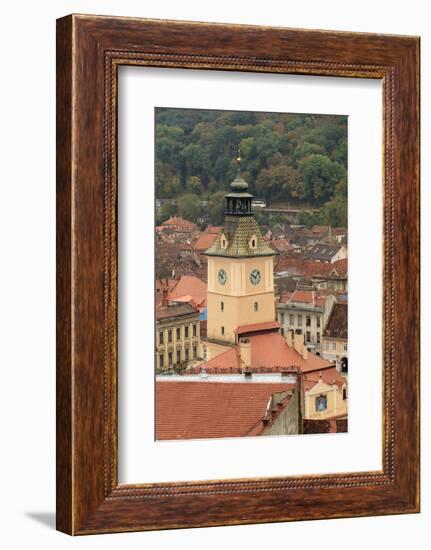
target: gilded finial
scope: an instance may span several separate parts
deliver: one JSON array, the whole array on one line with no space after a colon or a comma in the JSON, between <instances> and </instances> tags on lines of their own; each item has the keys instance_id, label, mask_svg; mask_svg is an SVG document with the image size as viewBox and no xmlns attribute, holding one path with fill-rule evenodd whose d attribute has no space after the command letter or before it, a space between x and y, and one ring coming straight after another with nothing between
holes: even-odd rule
<instances>
[{"instance_id":1,"label":"gilded finial","mask_svg":"<svg viewBox=\"0 0 431 550\"><path fill-rule=\"evenodd\" d=\"M237 151L237 155L236 160L237 164L238 174L240 173L241 167L241 159L242 161L241 155L240 146L238 143Z\"/></svg>"}]
</instances>

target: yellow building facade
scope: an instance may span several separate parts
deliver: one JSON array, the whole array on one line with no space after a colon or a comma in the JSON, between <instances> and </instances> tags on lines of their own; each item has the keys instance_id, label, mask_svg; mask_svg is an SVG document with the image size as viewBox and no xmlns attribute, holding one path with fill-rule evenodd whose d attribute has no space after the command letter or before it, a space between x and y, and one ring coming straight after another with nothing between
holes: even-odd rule
<instances>
[{"instance_id":1,"label":"yellow building facade","mask_svg":"<svg viewBox=\"0 0 431 550\"><path fill-rule=\"evenodd\" d=\"M192 364L197 364L201 356L200 328L199 313L197 310L188 304L174 304L160 308L157 312L156 335L156 367L157 373L175 368L185 368Z\"/></svg>"},{"instance_id":2,"label":"yellow building facade","mask_svg":"<svg viewBox=\"0 0 431 550\"><path fill-rule=\"evenodd\" d=\"M324 420L333 417L347 415L347 386L345 383L341 388L334 384L328 384L323 381L318 381L309 391L304 391L304 419L311 420Z\"/></svg>"},{"instance_id":3,"label":"yellow building facade","mask_svg":"<svg viewBox=\"0 0 431 550\"><path fill-rule=\"evenodd\" d=\"M272 276L273 264L272 258L261 258L238 259L226 258L208 258L208 311L207 334L209 339L218 340L235 344L236 340L235 330L240 326L255 323L274 321L275 317L274 289ZM260 273L260 280L257 284L251 283L252 274ZM221 283L218 275L221 271L226 273L226 282Z\"/></svg>"}]
</instances>

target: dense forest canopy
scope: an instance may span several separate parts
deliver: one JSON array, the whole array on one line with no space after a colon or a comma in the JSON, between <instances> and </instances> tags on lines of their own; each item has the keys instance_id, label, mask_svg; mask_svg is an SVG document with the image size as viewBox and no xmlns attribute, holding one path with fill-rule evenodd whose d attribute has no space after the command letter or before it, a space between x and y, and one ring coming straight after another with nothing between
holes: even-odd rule
<instances>
[{"instance_id":1,"label":"dense forest canopy","mask_svg":"<svg viewBox=\"0 0 431 550\"><path fill-rule=\"evenodd\" d=\"M176 211L188 218L200 215L199 200L208 201L208 212L212 222L221 224L224 204L223 197L237 170L236 159L239 146L242 175L249 185L250 191L259 199L264 199L269 205L282 203L297 206L320 208L319 215L304 214L303 224L326 223L333 225L347 225L347 117L331 115L292 114L166 108L156 108L156 161L155 170L156 198L161 199L178 199L178 204L164 203L160 217L165 219Z\"/></svg>"}]
</instances>

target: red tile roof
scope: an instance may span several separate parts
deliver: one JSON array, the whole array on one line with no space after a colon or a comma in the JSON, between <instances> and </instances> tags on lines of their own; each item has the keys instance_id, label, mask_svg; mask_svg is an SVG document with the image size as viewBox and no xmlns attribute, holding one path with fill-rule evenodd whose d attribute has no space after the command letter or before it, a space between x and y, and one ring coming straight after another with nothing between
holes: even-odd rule
<instances>
[{"instance_id":1,"label":"red tile roof","mask_svg":"<svg viewBox=\"0 0 431 550\"><path fill-rule=\"evenodd\" d=\"M190 221L179 217L173 216L161 224L161 227L166 228L171 227L178 231L184 231L189 232L197 230L197 225Z\"/></svg>"},{"instance_id":2,"label":"red tile roof","mask_svg":"<svg viewBox=\"0 0 431 550\"><path fill-rule=\"evenodd\" d=\"M222 228L222 226L213 226L209 225L206 231L209 233L218 235Z\"/></svg>"},{"instance_id":3,"label":"red tile roof","mask_svg":"<svg viewBox=\"0 0 431 550\"><path fill-rule=\"evenodd\" d=\"M330 229L329 226L315 225L311 228L310 233L317 235L323 236L328 234Z\"/></svg>"},{"instance_id":4,"label":"red tile roof","mask_svg":"<svg viewBox=\"0 0 431 550\"><path fill-rule=\"evenodd\" d=\"M237 373L241 372L244 366L240 358L238 345L231 348L201 365L192 372L190 373L200 372L202 368L209 373L216 373L222 372Z\"/></svg>"},{"instance_id":5,"label":"red tile roof","mask_svg":"<svg viewBox=\"0 0 431 550\"><path fill-rule=\"evenodd\" d=\"M264 430L266 426L263 421L271 396L277 393L292 390L295 386L291 384L271 383L194 382L162 381L156 381L156 439L163 440L235 437L258 435ZM286 395L283 402L286 406L289 399Z\"/></svg>"},{"instance_id":6,"label":"red tile roof","mask_svg":"<svg viewBox=\"0 0 431 550\"><path fill-rule=\"evenodd\" d=\"M343 277L347 277L348 269L348 259L346 258L347 259L343 259L335 261L332 265L334 270L337 272L338 276Z\"/></svg>"},{"instance_id":7,"label":"red tile roof","mask_svg":"<svg viewBox=\"0 0 431 550\"><path fill-rule=\"evenodd\" d=\"M276 329L277 331L280 327L280 324L275 321L267 321L269 322L264 322L245 325L240 326L235 330L236 334L241 335L248 334L254 332L263 331L267 331Z\"/></svg>"},{"instance_id":8,"label":"red tile roof","mask_svg":"<svg viewBox=\"0 0 431 550\"><path fill-rule=\"evenodd\" d=\"M294 348L289 346L283 336L277 332L269 332L249 336L251 359L251 370L257 372L286 372L299 369L303 372L310 372L334 366L331 362L308 351L306 360ZM211 359L201 366L208 373L218 373L223 372L230 373L241 372L245 366L240 357L240 352L238 345Z\"/></svg>"},{"instance_id":9,"label":"red tile roof","mask_svg":"<svg viewBox=\"0 0 431 550\"><path fill-rule=\"evenodd\" d=\"M320 370L316 370L312 372L303 373L302 377L303 385L303 390L308 391L312 389L320 380L325 383L329 385L336 384L340 388L346 384L346 380L337 370L335 366L331 366Z\"/></svg>"},{"instance_id":10,"label":"red tile roof","mask_svg":"<svg viewBox=\"0 0 431 550\"><path fill-rule=\"evenodd\" d=\"M189 300L201 310L205 308L207 303L207 284L196 276L183 275L169 294L169 301L180 301L186 297L188 302Z\"/></svg>"},{"instance_id":11,"label":"red tile roof","mask_svg":"<svg viewBox=\"0 0 431 550\"><path fill-rule=\"evenodd\" d=\"M289 243L289 241L285 238L279 238L277 239L271 240L269 243L272 248L281 253L284 252L290 252L294 250L295 250L295 246Z\"/></svg>"},{"instance_id":12,"label":"red tile roof","mask_svg":"<svg viewBox=\"0 0 431 550\"><path fill-rule=\"evenodd\" d=\"M294 348L289 346L283 336L277 332L273 333L250 336L251 350L251 367L298 367L304 372L327 367L332 364L325 359L310 352L307 355L307 359L304 359Z\"/></svg>"},{"instance_id":13,"label":"red tile roof","mask_svg":"<svg viewBox=\"0 0 431 550\"><path fill-rule=\"evenodd\" d=\"M322 278L331 277L336 277L345 278L347 275L347 259L339 260L333 263L323 263L318 261L292 257L290 256L285 256L280 258L275 268L275 273L281 273L287 271L292 274L304 277L308 279L322 277Z\"/></svg>"},{"instance_id":14,"label":"red tile roof","mask_svg":"<svg viewBox=\"0 0 431 550\"><path fill-rule=\"evenodd\" d=\"M325 303L325 298L319 295L315 291L309 290L295 290L288 299L288 302L293 303L298 303L313 304L320 307L323 307Z\"/></svg>"},{"instance_id":15,"label":"red tile roof","mask_svg":"<svg viewBox=\"0 0 431 550\"><path fill-rule=\"evenodd\" d=\"M196 240L193 245L193 249L199 252L207 250L214 242L216 239L218 235L217 233L201 233Z\"/></svg>"}]
</instances>

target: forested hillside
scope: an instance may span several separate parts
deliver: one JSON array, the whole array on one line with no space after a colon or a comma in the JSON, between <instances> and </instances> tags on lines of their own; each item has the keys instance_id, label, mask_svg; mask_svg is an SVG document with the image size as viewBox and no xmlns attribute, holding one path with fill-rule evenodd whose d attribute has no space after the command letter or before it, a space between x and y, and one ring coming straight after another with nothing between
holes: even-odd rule
<instances>
[{"instance_id":1,"label":"forested hillside","mask_svg":"<svg viewBox=\"0 0 431 550\"><path fill-rule=\"evenodd\" d=\"M162 108L156 108L156 197L160 199L177 198L185 207L197 209L198 199L210 201L208 208L213 210L211 217L215 221L223 215L219 204L237 170L235 159L240 147L242 173L256 198L265 199L268 204L283 203L295 206L306 206L322 208L316 219L304 219L305 223L323 222L333 225L346 225L347 205L347 117L342 116L224 111ZM163 218L171 214L172 205L164 204Z\"/></svg>"}]
</instances>

